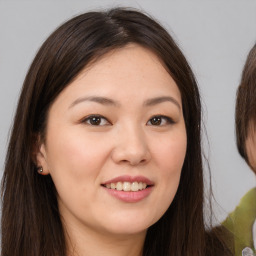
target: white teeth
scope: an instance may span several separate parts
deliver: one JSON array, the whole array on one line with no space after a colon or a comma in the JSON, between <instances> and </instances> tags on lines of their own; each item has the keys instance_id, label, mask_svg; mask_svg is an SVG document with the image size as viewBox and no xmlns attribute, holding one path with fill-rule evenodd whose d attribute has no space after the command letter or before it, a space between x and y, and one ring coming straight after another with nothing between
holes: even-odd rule
<instances>
[{"instance_id":1,"label":"white teeth","mask_svg":"<svg viewBox=\"0 0 256 256\"><path fill-rule=\"evenodd\" d=\"M123 185L123 190L126 191L130 191L131 189L131 183L129 182L124 182Z\"/></svg>"},{"instance_id":2,"label":"white teeth","mask_svg":"<svg viewBox=\"0 0 256 256\"><path fill-rule=\"evenodd\" d=\"M117 182L116 187L116 189L120 191L123 190L123 186L121 182Z\"/></svg>"},{"instance_id":3,"label":"white teeth","mask_svg":"<svg viewBox=\"0 0 256 256\"><path fill-rule=\"evenodd\" d=\"M121 182L106 184L105 187L109 189L115 189L119 191L124 191L128 192L131 191L136 192L140 190L146 189L147 185L146 183L140 182L129 182L125 181L127 182Z\"/></svg>"},{"instance_id":4,"label":"white teeth","mask_svg":"<svg viewBox=\"0 0 256 256\"><path fill-rule=\"evenodd\" d=\"M134 191L138 191L139 187L138 182L133 182L131 186L131 190Z\"/></svg>"}]
</instances>

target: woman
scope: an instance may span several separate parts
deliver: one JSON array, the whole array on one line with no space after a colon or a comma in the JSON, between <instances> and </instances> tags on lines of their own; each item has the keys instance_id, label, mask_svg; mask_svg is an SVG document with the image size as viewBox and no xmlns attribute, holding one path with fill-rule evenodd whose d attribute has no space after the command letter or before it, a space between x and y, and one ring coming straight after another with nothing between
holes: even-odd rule
<instances>
[{"instance_id":1,"label":"woman","mask_svg":"<svg viewBox=\"0 0 256 256\"><path fill-rule=\"evenodd\" d=\"M137 11L125 9L113 9L106 12L92 12L83 14L68 21L55 31L40 48L26 76L17 109L7 155L2 187L3 199L2 224L2 256L27 255L134 255L197 255L205 255L207 249L203 212L203 181L200 134L201 114L200 98L194 76L185 58L169 34L157 23L147 16Z\"/></svg>"},{"instance_id":2,"label":"woman","mask_svg":"<svg viewBox=\"0 0 256 256\"><path fill-rule=\"evenodd\" d=\"M237 147L240 154L245 160L252 170L256 175L256 136L255 132L256 118L256 45L254 45L248 55L243 71L240 85L237 90L236 109L236 129ZM242 250L245 255L253 255L256 251L256 188L253 188L242 198L239 204L233 212L228 217L223 224L226 227L234 234L234 243L235 255L242 255Z\"/></svg>"}]
</instances>

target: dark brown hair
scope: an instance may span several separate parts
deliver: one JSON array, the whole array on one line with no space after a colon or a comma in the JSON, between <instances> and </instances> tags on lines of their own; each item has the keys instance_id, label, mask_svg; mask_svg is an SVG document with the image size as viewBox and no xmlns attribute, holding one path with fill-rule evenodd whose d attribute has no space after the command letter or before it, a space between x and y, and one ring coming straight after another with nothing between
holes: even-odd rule
<instances>
[{"instance_id":1,"label":"dark brown hair","mask_svg":"<svg viewBox=\"0 0 256 256\"><path fill-rule=\"evenodd\" d=\"M256 128L256 43L248 54L246 62L243 70L242 75L241 81L237 91L236 106L235 120L236 126L236 134L237 144L238 150L240 154L246 161L250 165L247 154L246 149L246 140L251 129L250 125L253 124Z\"/></svg>"},{"instance_id":2,"label":"dark brown hair","mask_svg":"<svg viewBox=\"0 0 256 256\"><path fill-rule=\"evenodd\" d=\"M203 177L201 151L201 109L199 93L196 81L188 63L176 44L164 28L148 16L137 11L129 9L116 8L105 12L91 12L80 15L68 21L60 27L47 39L38 52L26 76L21 93L15 117L7 154L2 186L3 207L2 212L2 256L66 256L66 244L62 224L59 213L55 187L50 176L39 176L32 156L35 134L44 135L49 108L61 91L70 84L84 67L113 49L123 47L129 43L135 43L147 48L156 54L163 63L169 73L175 81L181 93L185 123L187 134L187 150L181 176L179 188L173 201L169 208L159 221L148 229L143 252L143 256L165 256L169 255L184 256L199 256L204 255L205 247L205 233L203 213Z\"/></svg>"}]
</instances>

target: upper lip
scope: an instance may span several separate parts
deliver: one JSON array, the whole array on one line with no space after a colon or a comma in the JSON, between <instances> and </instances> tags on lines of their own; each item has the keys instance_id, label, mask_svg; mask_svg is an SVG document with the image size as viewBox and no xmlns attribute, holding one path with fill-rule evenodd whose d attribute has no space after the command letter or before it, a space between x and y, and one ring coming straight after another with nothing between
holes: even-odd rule
<instances>
[{"instance_id":1,"label":"upper lip","mask_svg":"<svg viewBox=\"0 0 256 256\"><path fill-rule=\"evenodd\" d=\"M124 176L119 176L112 179L106 181L102 183L102 185L111 184L109 183L126 182L139 182L146 183L148 185L154 185L153 181L152 181L149 179L143 176L136 176L122 175Z\"/></svg>"}]
</instances>

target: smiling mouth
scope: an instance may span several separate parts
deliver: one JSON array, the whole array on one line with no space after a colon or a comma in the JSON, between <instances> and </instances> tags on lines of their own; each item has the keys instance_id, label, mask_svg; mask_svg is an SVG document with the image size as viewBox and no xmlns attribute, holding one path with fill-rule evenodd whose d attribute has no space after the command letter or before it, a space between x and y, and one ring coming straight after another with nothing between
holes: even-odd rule
<instances>
[{"instance_id":1,"label":"smiling mouth","mask_svg":"<svg viewBox=\"0 0 256 256\"><path fill-rule=\"evenodd\" d=\"M124 181L126 182L120 182L112 183L114 182L101 185L109 189L121 191L130 192L137 192L143 190L144 190L150 186L143 182L139 182L135 181L134 182L130 182Z\"/></svg>"}]
</instances>

